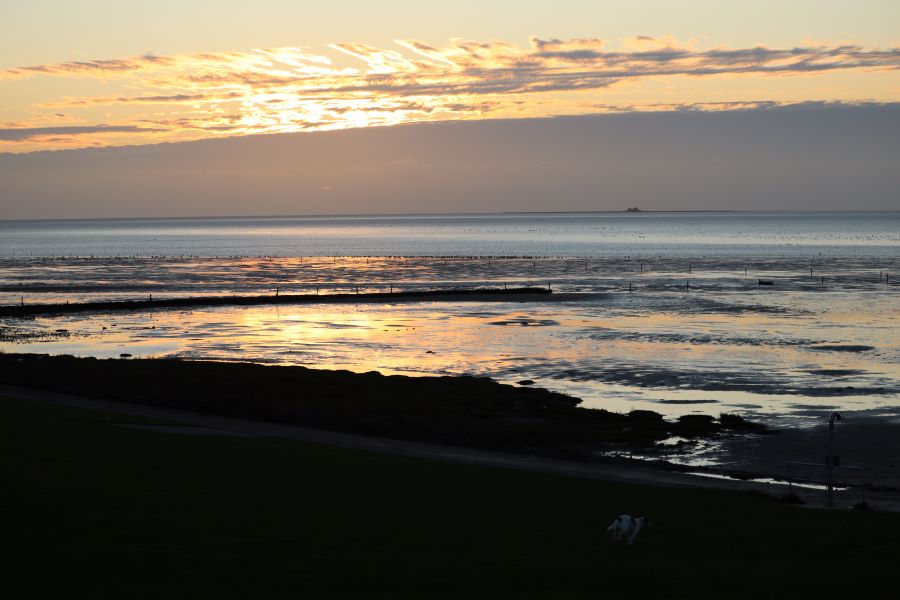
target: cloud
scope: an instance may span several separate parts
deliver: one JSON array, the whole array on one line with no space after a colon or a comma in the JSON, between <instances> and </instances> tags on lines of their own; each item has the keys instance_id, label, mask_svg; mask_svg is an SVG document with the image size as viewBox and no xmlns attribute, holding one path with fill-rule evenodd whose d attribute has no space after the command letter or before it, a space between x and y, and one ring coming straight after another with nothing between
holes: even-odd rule
<instances>
[{"instance_id":1,"label":"cloud","mask_svg":"<svg viewBox=\"0 0 900 600\"><path fill-rule=\"evenodd\" d=\"M553 39L549 40L542 40L533 36L530 41L538 56L544 58L553 58L579 62L589 60L593 60L602 55L602 49L605 44L603 40L596 38L584 38L568 40Z\"/></svg>"},{"instance_id":2,"label":"cloud","mask_svg":"<svg viewBox=\"0 0 900 600\"><path fill-rule=\"evenodd\" d=\"M116 76L129 72L165 67L174 64L177 59L169 57L159 57L152 55L144 55L146 56L123 59L80 61L22 67L0 70L0 79L9 79L30 77L36 75L109 77Z\"/></svg>"},{"instance_id":3,"label":"cloud","mask_svg":"<svg viewBox=\"0 0 900 600\"><path fill-rule=\"evenodd\" d=\"M784 49L761 46L735 49L719 48L699 51L646 36L638 36L635 40L645 43L632 50L606 50L604 40L593 38L564 40L532 38L529 49L505 42L483 42L455 39L448 46L438 47L417 40L401 40L396 43L410 54L354 43L331 44L331 48L362 62L362 68L336 68L329 57L312 54L295 47L256 50L252 52L228 52L170 56L147 55L134 58L70 62L0 70L0 78L15 78L40 75L95 77L103 78L151 72L159 83L280 85L307 81L314 88L336 79L365 88L367 80L387 75L398 77L406 75L427 86L432 79L486 78L490 75L520 76L520 88L533 81L551 82L575 69L583 69L581 76L599 78L646 77L677 74L700 76L733 73L773 73L862 68L897 69L900 65L900 48L875 49L852 45L797 47Z\"/></svg>"},{"instance_id":4,"label":"cloud","mask_svg":"<svg viewBox=\"0 0 900 600\"><path fill-rule=\"evenodd\" d=\"M207 102L225 102L243 97L243 93L229 92L227 93L183 93L128 96L89 97L83 98L69 98L57 101L45 102L35 105L39 108L83 107L91 106L121 104L195 104Z\"/></svg>"},{"instance_id":5,"label":"cloud","mask_svg":"<svg viewBox=\"0 0 900 600\"><path fill-rule=\"evenodd\" d=\"M526 47L506 42L456 39L440 46L413 39L398 40L395 48L385 49L359 43L331 44L332 57L297 47L266 48L245 52L221 52L68 62L0 70L0 85L14 86L25 77L78 78L106 82L112 78L130 93L50 98L28 108L41 110L82 109L105 105L121 105L133 113L130 124L172 122L171 134L237 135L252 132L276 132L392 124L425 120L481 118L485 113L502 111L505 116L546 116L554 113L562 98L586 98L624 82L680 76L703 78L726 76L754 77L808 75L850 70L893 71L900 68L900 48L871 48L858 45L809 45L786 48L755 47L698 49L670 38L638 36L613 49L599 38L553 39L532 38ZM2 140L22 142L38 138L17 127ZM712 103L698 103L694 110L723 110ZM68 135L113 132L97 124L94 129ZM147 132L136 128L119 132L141 135ZM584 106L595 105L597 98L578 101ZM24 124L38 130L39 120Z\"/></svg>"},{"instance_id":6,"label":"cloud","mask_svg":"<svg viewBox=\"0 0 900 600\"><path fill-rule=\"evenodd\" d=\"M345 132L257 136L135 147L126 152L110 149L88 152L47 152L17 157L0 154L0 218L74 218L95 216L214 215L269 214L389 213L467 211L616 210L636 205L646 209L725 209L786 210L893 209L900 184L896 140L900 138L900 103L887 107L833 107L731 111L715 114L693 111L540 119L503 119L350 130Z\"/></svg>"},{"instance_id":7,"label":"cloud","mask_svg":"<svg viewBox=\"0 0 900 600\"><path fill-rule=\"evenodd\" d=\"M297 48L268 49L250 53L222 53L151 59L159 69L146 83L171 93L77 99L44 106L197 102L204 101L223 102L270 90L308 96L443 96L538 93L552 91L601 89L626 79L682 75L701 77L724 75L778 75L852 69L897 69L900 65L900 49L880 50L849 46L774 49L763 47L695 51L684 47L657 44L655 39L642 37L653 41L653 47L629 51L605 51L603 40L589 38L569 40L532 38L530 50L503 42L477 42L457 39L443 49L410 39L397 43L414 55L410 57L397 51L380 49L362 44L335 44L331 47L365 64L363 69L334 67L329 57L312 55ZM146 57L116 61L96 61L29 68L36 73L69 73L72 65L86 66L88 72L99 64L116 63L115 69L125 71L134 60L140 70L147 68Z\"/></svg>"},{"instance_id":8,"label":"cloud","mask_svg":"<svg viewBox=\"0 0 900 600\"><path fill-rule=\"evenodd\" d=\"M591 108L606 114L644 113L655 112L724 112L780 110L850 109L860 109L887 108L896 110L900 107L900 103L864 101L858 102L824 101L787 101L765 100L749 100L744 101L682 102L634 104L594 104Z\"/></svg>"},{"instance_id":9,"label":"cloud","mask_svg":"<svg viewBox=\"0 0 900 600\"><path fill-rule=\"evenodd\" d=\"M67 136L106 133L126 133L160 131L159 130L130 125L88 125L86 126L31 127L19 128L0 128L0 141L19 141L32 139L45 136L58 136L63 135Z\"/></svg>"}]
</instances>

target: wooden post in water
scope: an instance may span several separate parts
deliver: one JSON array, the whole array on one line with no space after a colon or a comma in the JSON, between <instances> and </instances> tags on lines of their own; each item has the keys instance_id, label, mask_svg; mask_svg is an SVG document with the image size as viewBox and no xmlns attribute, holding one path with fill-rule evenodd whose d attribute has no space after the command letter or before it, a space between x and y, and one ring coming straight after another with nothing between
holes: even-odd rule
<instances>
[{"instance_id":1,"label":"wooden post in water","mask_svg":"<svg viewBox=\"0 0 900 600\"><path fill-rule=\"evenodd\" d=\"M829 418L828 433L828 445L827 468L827 503L828 507L833 507L834 503L833 496L834 496L833 475L833 471L837 461L834 452L834 424L836 420L841 420L841 415L834 411Z\"/></svg>"},{"instance_id":2,"label":"wooden post in water","mask_svg":"<svg viewBox=\"0 0 900 600\"><path fill-rule=\"evenodd\" d=\"M633 283L629 282L629 292L631 293L633 291L632 288L632 284Z\"/></svg>"}]
</instances>

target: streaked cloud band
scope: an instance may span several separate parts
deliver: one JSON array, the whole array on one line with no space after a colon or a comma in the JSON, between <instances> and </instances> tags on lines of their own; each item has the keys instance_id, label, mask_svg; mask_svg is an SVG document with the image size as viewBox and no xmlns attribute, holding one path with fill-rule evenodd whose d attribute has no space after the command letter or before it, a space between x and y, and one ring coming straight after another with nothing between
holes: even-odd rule
<instances>
[{"instance_id":1,"label":"streaked cloud band","mask_svg":"<svg viewBox=\"0 0 900 600\"><path fill-rule=\"evenodd\" d=\"M357 43L332 44L329 54L317 54L298 47L169 56L148 55L119 59L78 61L20 67L0 71L0 88L13 91L33 77L55 78L61 91L69 89L67 81L80 80L79 91L97 80L104 89L115 85L117 94L61 94L21 107L22 119L1 124L0 140L7 149L29 141L25 150L58 147L120 143L109 134L130 134L132 143L258 133L329 129L448 119L475 119L490 116L545 116L564 113L651 110L692 105L694 110L727 110L748 104L744 98L672 99L647 98L642 102L611 102L603 96L627 83L684 78L782 78L856 72L894 76L900 65L900 48L871 48L853 44L806 45L789 48L699 48L639 35L612 49L603 40L590 38L565 40L532 38L528 47L499 41L481 42L457 39L442 47L415 40L398 40L395 48L385 49ZM788 100L756 99L752 102L781 104L822 99L795 97ZM847 102L845 96L826 99Z\"/></svg>"}]
</instances>

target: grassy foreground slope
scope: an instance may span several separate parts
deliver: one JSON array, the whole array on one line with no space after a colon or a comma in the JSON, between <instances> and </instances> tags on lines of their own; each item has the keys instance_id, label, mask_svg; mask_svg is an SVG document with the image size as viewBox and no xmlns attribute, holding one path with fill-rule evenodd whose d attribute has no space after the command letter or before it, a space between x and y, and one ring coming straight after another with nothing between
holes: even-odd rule
<instances>
[{"instance_id":1,"label":"grassy foreground slope","mask_svg":"<svg viewBox=\"0 0 900 600\"><path fill-rule=\"evenodd\" d=\"M139 419L0 397L0 470L4 491L4 541L13 558L4 565L2 597L191 598L735 598L875 597L891 579L900 537L900 515L805 509L777 504L766 498L693 489L653 488L400 458L271 439L176 435L119 427ZM631 548L609 542L604 529L614 516L626 511L651 515L655 525Z\"/></svg>"},{"instance_id":2,"label":"grassy foreground slope","mask_svg":"<svg viewBox=\"0 0 900 600\"><path fill-rule=\"evenodd\" d=\"M0 383L103 399L380 437L571 458L585 458L612 445L628 444L638 448L672 435L699 436L760 429L736 416L691 415L676 422L665 421L659 413L638 410L625 414L579 407L580 399L538 388L504 385L490 379L467 376L420 377L312 369L304 367L160 359L103 359L27 354L0 354Z\"/></svg>"}]
</instances>

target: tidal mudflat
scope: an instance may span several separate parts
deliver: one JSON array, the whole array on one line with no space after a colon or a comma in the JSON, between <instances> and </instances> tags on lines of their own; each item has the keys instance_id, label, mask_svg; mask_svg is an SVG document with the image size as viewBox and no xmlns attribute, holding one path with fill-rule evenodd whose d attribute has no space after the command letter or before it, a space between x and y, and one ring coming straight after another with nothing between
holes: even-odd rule
<instances>
[{"instance_id":1,"label":"tidal mudflat","mask_svg":"<svg viewBox=\"0 0 900 600\"><path fill-rule=\"evenodd\" d=\"M871 411L893 416L900 387L900 320L894 289L865 290L865 310L859 310L860 292L795 290L739 291L706 288L683 291L617 291L569 293L564 301L537 298L524 302L395 301L209 308L78 314L5 320L1 347L6 351L64 353L86 356L170 357L245 361L402 374L479 375L514 384L523 381L583 398L586 406L616 410L651 409L675 416L700 411L735 411L794 424L816 414L814 408Z\"/></svg>"},{"instance_id":2,"label":"tidal mudflat","mask_svg":"<svg viewBox=\"0 0 900 600\"><path fill-rule=\"evenodd\" d=\"M732 413L784 430L816 428L836 409L850 422L866 420L888 423L900 414L900 328L897 214L713 214L676 215L511 215L454 217L115 222L19 226L32 248L5 248L0 293L6 305L158 299L218 295L222 306L5 318L0 325L0 350L105 357L129 356L248 362L406 375L474 375L524 387L538 387L583 399L581 406L620 412L651 409L673 420L686 415ZM227 298L249 295L419 292L430 290L547 286L555 292L546 298L408 302L390 298L381 301L230 306ZM739 463L722 444L668 441L653 456L693 464Z\"/></svg>"}]
</instances>

